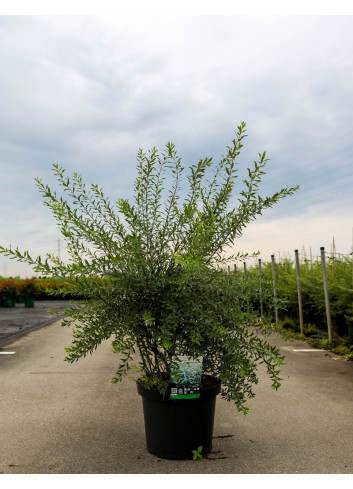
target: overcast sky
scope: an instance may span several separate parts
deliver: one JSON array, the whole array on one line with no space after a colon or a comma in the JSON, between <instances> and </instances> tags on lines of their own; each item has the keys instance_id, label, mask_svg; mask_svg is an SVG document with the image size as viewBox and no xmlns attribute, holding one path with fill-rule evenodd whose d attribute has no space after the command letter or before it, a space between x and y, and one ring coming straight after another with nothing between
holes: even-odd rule
<instances>
[{"instance_id":1,"label":"overcast sky","mask_svg":"<svg viewBox=\"0 0 353 489\"><path fill-rule=\"evenodd\" d=\"M353 16L180 16L160 17L84 16L0 16L0 244L17 246L35 255L58 251L59 232L34 183L34 177L39 176L46 182L54 184L50 166L55 161L71 172L80 171L86 182L100 184L112 200L132 195L137 149L155 146L162 149L168 141L174 142L186 168L202 157L213 157L216 163L225 152L240 121L246 121L249 135L239 161L244 170L265 149L270 160L261 195L271 194L284 186L301 185L300 191L279 204L250 226L236 245L236 251L252 252L260 250L264 259L298 249L318 255L322 245L329 251L334 236L338 253L350 253L352 246L353 214L353 96ZM0 274L32 276L32 272L26 265L7 260L0 254ZM65 256L61 239L61 256Z\"/></svg>"}]
</instances>

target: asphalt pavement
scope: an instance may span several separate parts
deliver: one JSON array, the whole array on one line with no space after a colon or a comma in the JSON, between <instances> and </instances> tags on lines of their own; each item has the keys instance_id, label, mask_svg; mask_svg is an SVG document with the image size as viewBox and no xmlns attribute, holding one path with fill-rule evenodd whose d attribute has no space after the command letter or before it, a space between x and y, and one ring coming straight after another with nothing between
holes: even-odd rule
<instances>
[{"instance_id":1,"label":"asphalt pavement","mask_svg":"<svg viewBox=\"0 0 353 489\"><path fill-rule=\"evenodd\" d=\"M295 340L287 342L276 336L270 341L278 346L286 357L286 364L282 369L282 385L278 391L272 390L263 365L259 369L259 384L255 386L256 396L248 401L249 413L245 416L237 412L236 407L217 396L217 400L212 453L199 461L177 461L160 459L146 451L141 397L137 394L135 382L127 378L120 384L115 385L110 382L117 366L117 356L112 353L110 341L103 342L93 354L72 365L64 361L64 347L70 345L72 334L70 328L63 328L58 321L9 340L0 347L0 473L7 474L263 474L353 474L353 363L340 360L330 352L313 349L305 343Z\"/></svg>"},{"instance_id":2,"label":"asphalt pavement","mask_svg":"<svg viewBox=\"0 0 353 489\"><path fill-rule=\"evenodd\" d=\"M15 307L12 308L0 307L0 346L5 344L22 335L34 330L50 324L62 317L64 317L64 310L70 305L70 301L62 300L44 300L40 301L35 301L34 307L27 307L22 303L16 303ZM49 311L55 311L59 314L53 314Z\"/></svg>"}]
</instances>

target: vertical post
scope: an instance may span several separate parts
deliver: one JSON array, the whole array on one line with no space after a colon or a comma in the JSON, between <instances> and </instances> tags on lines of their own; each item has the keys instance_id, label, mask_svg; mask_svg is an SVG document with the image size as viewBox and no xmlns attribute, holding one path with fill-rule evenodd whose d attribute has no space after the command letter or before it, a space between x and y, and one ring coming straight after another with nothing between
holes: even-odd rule
<instances>
[{"instance_id":1,"label":"vertical post","mask_svg":"<svg viewBox=\"0 0 353 489\"><path fill-rule=\"evenodd\" d=\"M323 278L324 291L325 297L326 313L327 319L328 337L329 343L332 343L332 330L331 317L330 310L329 295L328 288L327 275L326 266L325 255L325 251L324 247L320 247L321 255L321 259Z\"/></svg>"},{"instance_id":2,"label":"vertical post","mask_svg":"<svg viewBox=\"0 0 353 489\"><path fill-rule=\"evenodd\" d=\"M244 276L246 287L247 285L247 266L245 261L243 262L244 270ZM247 312L249 315L250 311L250 307L248 291L246 291L247 301Z\"/></svg>"},{"instance_id":3,"label":"vertical post","mask_svg":"<svg viewBox=\"0 0 353 489\"><path fill-rule=\"evenodd\" d=\"M228 273L230 273L230 266L228 264Z\"/></svg>"},{"instance_id":4,"label":"vertical post","mask_svg":"<svg viewBox=\"0 0 353 489\"><path fill-rule=\"evenodd\" d=\"M235 276L237 270L237 266L235 263L234 265L234 274Z\"/></svg>"},{"instance_id":5,"label":"vertical post","mask_svg":"<svg viewBox=\"0 0 353 489\"><path fill-rule=\"evenodd\" d=\"M298 303L299 310L300 330L301 334L304 334L303 312L302 301L301 285L300 278L300 269L298 251L299 250L295 250L295 254L296 274L297 283Z\"/></svg>"},{"instance_id":6,"label":"vertical post","mask_svg":"<svg viewBox=\"0 0 353 489\"><path fill-rule=\"evenodd\" d=\"M262 282L262 276L261 263L261 259L258 259L259 267L259 286L260 304L260 312L261 318L263 315L263 299Z\"/></svg>"},{"instance_id":7,"label":"vertical post","mask_svg":"<svg viewBox=\"0 0 353 489\"><path fill-rule=\"evenodd\" d=\"M275 307L275 319L276 327L278 327L279 320L278 316L277 299L277 286L276 275L275 260L275 256L273 255L271 255L272 270L273 282L274 301Z\"/></svg>"}]
</instances>

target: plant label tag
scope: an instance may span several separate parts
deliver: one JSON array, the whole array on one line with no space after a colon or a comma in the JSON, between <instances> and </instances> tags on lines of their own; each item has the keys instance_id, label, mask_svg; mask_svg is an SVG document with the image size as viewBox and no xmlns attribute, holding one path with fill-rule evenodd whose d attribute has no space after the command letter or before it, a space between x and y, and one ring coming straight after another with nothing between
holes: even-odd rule
<instances>
[{"instance_id":1,"label":"plant label tag","mask_svg":"<svg viewBox=\"0 0 353 489\"><path fill-rule=\"evenodd\" d=\"M202 356L196 359L186 356L177 356L172 368L170 399L194 399L200 397L200 388L202 372Z\"/></svg>"}]
</instances>

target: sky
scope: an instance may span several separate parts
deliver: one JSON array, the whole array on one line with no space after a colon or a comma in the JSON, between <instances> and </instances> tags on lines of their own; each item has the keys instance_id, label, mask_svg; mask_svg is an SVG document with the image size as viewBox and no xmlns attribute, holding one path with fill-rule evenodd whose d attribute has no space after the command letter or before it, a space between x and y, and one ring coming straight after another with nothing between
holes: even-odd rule
<instances>
[{"instance_id":1,"label":"sky","mask_svg":"<svg viewBox=\"0 0 353 489\"><path fill-rule=\"evenodd\" d=\"M352 251L353 229L353 87L353 16L347 15L231 15L0 15L0 236L0 244L27 250L34 256L60 252L61 258L66 259L65 245L51 213L43 204L33 178L39 177L56 189L50 164L57 163L70 172L79 171L87 183L98 183L112 200L132 197L134 179L136 175L136 154L139 148L146 150L154 146L162 151L168 141L173 141L186 168L207 156L217 163L234 137L237 125L244 120L247 124L248 137L239 159L240 175L232 203L235 207L243 173L265 149L269 161L260 194L265 197L287 186L300 185L300 190L267 211L247 228L234 247L235 252L260 252L263 261L294 255L294 251L319 256L321 245L330 252L334 238L336 251L347 255ZM0 275L30 277L33 273L29 266L0 256Z\"/></svg>"}]
</instances>

